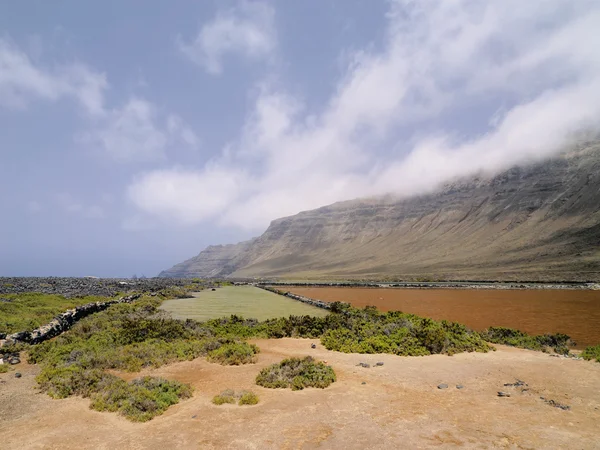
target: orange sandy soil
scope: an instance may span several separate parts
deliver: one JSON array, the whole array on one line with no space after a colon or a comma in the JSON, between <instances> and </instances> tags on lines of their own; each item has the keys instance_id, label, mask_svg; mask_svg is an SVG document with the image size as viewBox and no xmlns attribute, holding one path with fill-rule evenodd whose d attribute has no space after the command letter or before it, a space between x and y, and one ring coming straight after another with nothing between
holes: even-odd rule
<instances>
[{"instance_id":1,"label":"orange sandy soil","mask_svg":"<svg viewBox=\"0 0 600 450\"><path fill-rule=\"evenodd\" d=\"M300 339L254 340L262 350L257 364L238 367L223 367L200 359L142 372L190 383L195 387L194 397L172 407L164 414L146 423L133 423L114 413L101 413L89 409L89 400L80 398L54 400L36 391L34 377L40 368L23 363L15 367L24 375L19 380L13 372L0 375L0 449L68 449L99 448L103 449L240 448L244 449L361 448L461 448L585 449L600 448L600 363L551 357L547 354L498 346L498 351L447 356L407 357L348 354L326 351L317 340ZM337 373L338 381L326 389L308 389L301 391L264 389L254 384L255 376L261 368L290 356L310 355L328 362ZM212 397L227 388L252 390L260 396L260 402L257 406L211 405ZM518 378L530 384L528 392L502 385ZM572 406L570 411L564 411L544 403L539 396ZM360 362L373 363L383 361L383 367L360 368L355 365ZM499 389L511 393L511 398L497 398ZM448 383L448 390L436 389L439 383ZM465 385L464 390L455 389L456 384ZM318 349L309 348L314 341Z\"/></svg>"}]
</instances>

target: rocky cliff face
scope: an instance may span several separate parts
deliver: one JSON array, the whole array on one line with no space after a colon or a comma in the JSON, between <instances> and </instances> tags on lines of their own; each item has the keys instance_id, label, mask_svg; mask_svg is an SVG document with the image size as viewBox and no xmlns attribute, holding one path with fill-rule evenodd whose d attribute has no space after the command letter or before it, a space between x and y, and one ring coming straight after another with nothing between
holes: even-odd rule
<instances>
[{"instance_id":1,"label":"rocky cliff face","mask_svg":"<svg viewBox=\"0 0 600 450\"><path fill-rule=\"evenodd\" d=\"M235 245L209 247L197 256L162 273L163 276L212 276L310 278L437 279L576 280L600 280L600 143L594 142L581 145L569 152L547 161L525 167L516 167L491 178L480 177L451 183L434 193L408 199L380 198L343 202L274 221L261 237Z\"/></svg>"}]
</instances>

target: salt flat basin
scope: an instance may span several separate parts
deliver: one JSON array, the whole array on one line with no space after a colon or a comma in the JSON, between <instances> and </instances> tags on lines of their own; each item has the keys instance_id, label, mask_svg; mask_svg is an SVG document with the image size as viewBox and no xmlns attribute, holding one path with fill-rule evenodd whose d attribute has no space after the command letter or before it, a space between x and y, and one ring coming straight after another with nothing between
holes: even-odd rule
<instances>
[{"instance_id":1,"label":"salt flat basin","mask_svg":"<svg viewBox=\"0 0 600 450\"><path fill-rule=\"evenodd\" d=\"M290 287L285 288L293 293L328 302L335 301L347 302L357 307L372 305L383 311L396 310L438 320L444 319L464 324L473 329L480 331L491 326L500 326L514 328L531 334L562 333L569 335L577 344L577 348L600 344L600 291L584 290L539 290L453 289L408 289L398 288Z\"/></svg>"},{"instance_id":2,"label":"salt flat basin","mask_svg":"<svg viewBox=\"0 0 600 450\"><path fill-rule=\"evenodd\" d=\"M247 318L254 318L260 320L296 315L325 316L328 311L251 286L228 286L219 288L214 291L208 290L193 293L193 298L168 300L163 303L160 308L171 313L174 318L181 319L192 319L201 321L228 316L233 314Z\"/></svg>"}]
</instances>

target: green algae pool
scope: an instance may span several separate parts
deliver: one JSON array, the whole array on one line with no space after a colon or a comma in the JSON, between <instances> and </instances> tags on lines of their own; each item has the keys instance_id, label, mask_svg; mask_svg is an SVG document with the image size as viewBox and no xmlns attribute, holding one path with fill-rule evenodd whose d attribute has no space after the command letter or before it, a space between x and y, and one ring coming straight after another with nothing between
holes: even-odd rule
<instances>
[{"instance_id":1,"label":"green algae pool","mask_svg":"<svg viewBox=\"0 0 600 450\"><path fill-rule=\"evenodd\" d=\"M228 316L233 314L247 318L254 318L262 321L270 318L287 317L291 315L308 315L321 317L326 315L328 311L251 286L229 286L218 288L214 291L206 290L192 294L194 298L168 300L162 303L160 308L171 313L175 319L192 319L201 321Z\"/></svg>"}]
</instances>

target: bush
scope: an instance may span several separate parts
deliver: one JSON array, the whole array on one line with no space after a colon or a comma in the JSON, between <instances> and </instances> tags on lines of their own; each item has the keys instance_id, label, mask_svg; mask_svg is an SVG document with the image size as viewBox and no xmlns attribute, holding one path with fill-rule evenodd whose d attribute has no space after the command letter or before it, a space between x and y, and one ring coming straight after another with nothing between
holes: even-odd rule
<instances>
[{"instance_id":1,"label":"bush","mask_svg":"<svg viewBox=\"0 0 600 450\"><path fill-rule=\"evenodd\" d=\"M246 391L241 394L238 404L239 406L246 405L254 405L258 404L259 400L258 396L252 392L250 391Z\"/></svg>"},{"instance_id":2,"label":"bush","mask_svg":"<svg viewBox=\"0 0 600 450\"><path fill-rule=\"evenodd\" d=\"M216 349L209 352L207 359L208 361L218 363L222 365L236 365L247 364L256 362L256 355L260 350L256 345L243 342L234 342L225 344Z\"/></svg>"},{"instance_id":3,"label":"bush","mask_svg":"<svg viewBox=\"0 0 600 450\"><path fill-rule=\"evenodd\" d=\"M236 402L235 392L229 389L224 391L220 394L212 398L212 403L216 405L231 404L235 404Z\"/></svg>"},{"instance_id":4,"label":"bush","mask_svg":"<svg viewBox=\"0 0 600 450\"><path fill-rule=\"evenodd\" d=\"M569 336L559 333L551 335L549 334L532 336L521 331L503 327L490 327L481 333L482 338L489 342L493 343L506 345L533 350L546 351L551 347L557 353L565 355L569 353L568 346L572 344Z\"/></svg>"},{"instance_id":5,"label":"bush","mask_svg":"<svg viewBox=\"0 0 600 450\"><path fill-rule=\"evenodd\" d=\"M600 362L600 345L595 345L597 346L589 346L585 348L581 355L585 360L591 360L595 359L598 362Z\"/></svg>"},{"instance_id":6,"label":"bush","mask_svg":"<svg viewBox=\"0 0 600 450\"><path fill-rule=\"evenodd\" d=\"M253 405L258 404L259 400L257 395L250 391L246 391L236 392L230 389L227 389L220 394L216 396L212 399L212 403L216 405L231 404L236 404L237 402L238 406L246 405Z\"/></svg>"},{"instance_id":7,"label":"bush","mask_svg":"<svg viewBox=\"0 0 600 450\"><path fill-rule=\"evenodd\" d=\"M116 377L106 377L99 392L92 394L92 400L90 408L100 411L107 411L118 412L130 420L140 422L145 422L162 413L170 406L178 403L180 399L192 397L192 388L188 385L160 378L150 377L144 377L128 383Z\"/></svg>"},{"instance_id":8,"label":"bush","mask_svg":"<svg viewBox=\"0 0 600 450\"><path fill-rule=\"evenodd\" d=\"M10 365L5 363L4 364L0 364L0 373L7 373L10 369Z\"/></svg>"},{"instance_id":9,"label":"bush","mask_svg":"<svg viewBox=\"0 0 600 450\"><path fill-rule=\"evenodd\" d=\"M294 390L301 390L307 387L325 388L337 380L332 368L321 362L316 362L312 357L308 356L302 359L296 358L285 359L281 363L272 365L262 370L256 378L256 384L268 388L285 388L290 387Z\"/></svg>"},{"instance_id":10,"label":"bush","mask_svg":"<svg viewBox=\"0 0 600 450\"><path fill-rule=\"evenodd\" d=\"M167 380L147 378L129 384L118 378L107 373L105 369L116 369L135 372L144 367L157 367L176 361L189 360L212 353L214 359L226 363L241 364L246 362L258 351L257 347L226 337L215 337L209 329L193 321L177 321L156 310L161 301L154 298L146 298L133 304L120 304L78 322L69 332L30 348L28 361L42 365L42 369L37 379L41 389L53 397L62 398L77 395L92 398L92 408L104 411L117 411L131 420L144 421L162 413L170 405L192 394L189 386Z\"/></svg>"}]
</instances>

